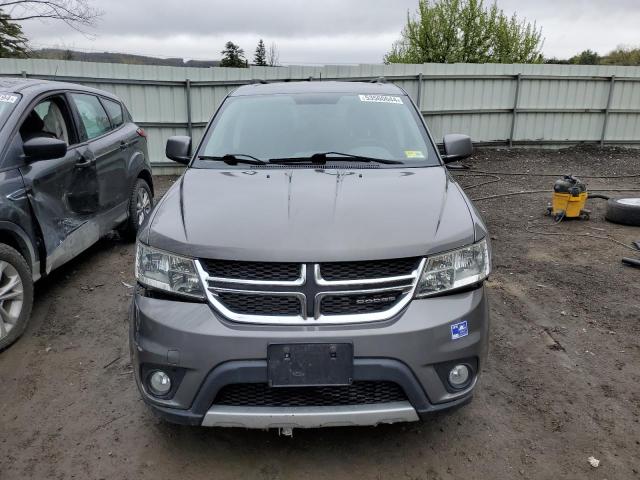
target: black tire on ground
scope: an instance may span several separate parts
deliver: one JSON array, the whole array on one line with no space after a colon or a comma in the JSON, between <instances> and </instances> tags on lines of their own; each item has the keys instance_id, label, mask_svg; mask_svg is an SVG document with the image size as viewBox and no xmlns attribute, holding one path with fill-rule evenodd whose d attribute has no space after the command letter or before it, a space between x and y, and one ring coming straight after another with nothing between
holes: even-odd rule
<instances>
[{"instance_id":1,"label":"black tire on ground","mask_svg":"<svg viewBox=\"0 0 640 480\"><path fill-rule=\"evenodd\" d=\"M628 225L640 226L640 198L610 198L607 203L607 209L605 218L610 222Z\"/></svg>"},{"instance_id":2,"label":"black tire on ground","mask_svg":"<svg viewBox=\"0 0 640 480\"><path fill-rule=\"evenodd\" d=\"M121 232L124 237L131 241L135 240L137 234L140 227L148 217L150 212L153 207L153 197L150 186L144 179L138 178L131 191L129 198L129 215L127 220L121 228ZM148 204L144 204L144 198L148 199ZM140 211L141 206L143 214L141 218Z\"/></svg>"},{"instance_id":3,"label":"black tire on ground","mask_svg":"<svg viewBox=\"0 0 640 480\"><path fill-rule=\"evenodd\" d=\"M31 313L33 302L33 288L32 273L23 256L13 248L4 244L0 244L0 310L0 351L6 348L17 340L23 333L28 323ZM22 285L16 284L16 275Z\"/></svg>"}]
</instances>

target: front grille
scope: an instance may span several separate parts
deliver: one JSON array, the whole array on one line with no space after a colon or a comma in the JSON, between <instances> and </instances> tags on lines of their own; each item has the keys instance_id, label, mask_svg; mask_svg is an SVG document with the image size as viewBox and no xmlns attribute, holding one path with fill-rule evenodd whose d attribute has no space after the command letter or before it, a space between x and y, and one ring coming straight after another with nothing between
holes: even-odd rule
<instances>
[{"instance_id":1,"label":"front grille","mask_svg":"<svg viewBox=\"0 0 640 480\"><path fill-rule=\"evenodd\" d=\"M386 403L408 400L402 388L394 382L372 381L360 381L347 386L305 387L285 387L273 388L264 383L248 383L227 385L220 390L214 401L214 405L259 407L292 407L360 405Z\"/></svg>"},{"instance_id":2,"label":"front grille","mask_svg":"<svg viewBox=\"0 0 640 480\"><path fill-rule=\"evenodd\" d=\"M273 281L295 281L300 277L301 267L300 263L266 262L252 262L221 260L204 260L204 266L210 276L224 278L244 280Z\"/></svg>"},{"instance_id":3,"label":"front grille","mask_svg":"<svg viewBox=\"0 0 640 480\"><path fill-rule=\"evenodd\" d=\"M420 258L404 258L402 259L383 260L348 262L341 262L321 263L320 268L321 274L324 280L331 281L340 281L370 279L408 275L412 273L418 266Z\"/></svg>"},{"instance_id":4,"label":"front grille","mask_svg":"<svg viewBox=\"0 0 640 480\"><path fill-rule=\"evenodd\" d=\"M262 295L220 291L216 294L224 306L235 313L251 315L282 316L295 316L301 314L301 305L300 301L297 297L276 295Z\"/></svg>"},{"instance_id":5,"label":"front grille","mask_svg":"<svg viewBox=\"0 0 640 480\"><path fill-rule=\"evenodd\" d=\"M419 257L397 259L347 262L307 263L281 262L249 262L230 260L199 260L199 271L206 286L208 302L229 320L249 323L301 325L313 322L339 324L387 320L400 312L410 301L418 278L420 266L425 260Z\"/></svg>"},{"instance_id":6,"label":"front grille","mask_svg":"<svg viewBox=\"0 0 640 480\"><path fill-rule=\"evenodd\" d=\"M329 295L322 298L320 309L321 314L326 315L337 315L360 314L385 311L397 302L402 296L402 291L387 291L380 293L372 293L357 295Z\"/></svg>"}]
</instances>

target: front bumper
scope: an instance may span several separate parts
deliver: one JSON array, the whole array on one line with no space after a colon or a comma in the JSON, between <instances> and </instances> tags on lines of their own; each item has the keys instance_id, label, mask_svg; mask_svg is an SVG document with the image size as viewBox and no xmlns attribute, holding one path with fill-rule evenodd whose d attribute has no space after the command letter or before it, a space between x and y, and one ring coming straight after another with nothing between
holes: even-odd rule
<instances>
[{"instance_id":1,"label":"front bumper","mask_svg":"<svg viewBox=\"0 0 640 480\"><path fill-rule=\"evenodd\" d=\"M460 405L470 401L477 377L464 390L452 391L437 373L436 365L463 359L476 359L478 372L486 359L489 322L485 290L481 287L474 290L445 296L412 301L402 312L388 321L353 325L296 326L250 325L229 322L214 311L208 304L183 302L145 297L137 292L132 303L130 339L136 381L146 403L167 420L178 423L209 426L241 426L253 428L292 427L310 427L336 425L368 425L417 420L419 415ZM390 381L401 385L409 401L372 405L321 407L232 407L212 404L221 387L235 383L267 383L267 346L272 343L313 343L352 343L354 351L354 381ZM143 378L145 369L150 365L154 367L180 370L180 382L169 398L156 398L147 391ZM450 325L465 320L469 335L453 340Z\"/></svg>"},{"instance_id":2,"label":"front bumper","mask_svg":"<svg viewBox=\"0 0 640 480\"><path fill-rule=\"evenodd\" d=\"M255 428L259 429L282 428L307 428L345 426L373 426L383 423L391 423L415 421L419 419L415 410L409 401L383 404L342 406L326 407L328 406L287 408L271 407L253 407L249 408L229 406L212 406L205 415L201 426L234 427Z\"/></svg>"}]
</instances>

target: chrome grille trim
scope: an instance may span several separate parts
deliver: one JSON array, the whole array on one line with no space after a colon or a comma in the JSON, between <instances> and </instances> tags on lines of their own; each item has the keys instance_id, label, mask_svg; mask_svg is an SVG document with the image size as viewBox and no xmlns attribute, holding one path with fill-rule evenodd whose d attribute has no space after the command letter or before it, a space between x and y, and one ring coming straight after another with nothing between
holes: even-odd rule
<instances>
[{"instance_id":1,"label":"chrome grille trim","mask_svg":"<svg viewBox=\"0 0 640 480\"><path fill-rule=\"evenodd\" d=\"M301 264L301 278L294 282L242 280L209 276L199 260L195 260L196 268L204 286L208 301L220 314L232 321L253 324L284 325L312 325L353 324L388 320L404 309L413 298L420 274L426 262L424 257L411 274L393 277L339 281L322 281L320 264L313 264L313 280L320 291L315 292L313 299L313 316L307 315L307 297L304 289L300 288L306 285L307 264ZM215 292L227 292L251 295L266 295L296 297L300 301L301 307L300 315L254 315L235 312L226 307ZM321 315L321 297L343 295L361 295L390 292L402 291L401 297L389 309L377 312L352 314ZM285 288L297 286L299 290ZM238 285L231 289L228 284ZM265 287L266 290L258 289L258 286ZM248 288L242 288L243 283Z\"/></svg>"},{"instance_id":2,"label":"chrome grille trim","mask_svg":"<svg viewBox=\"0 0 640 480\"><path fill-rule=\"evenodd\" d=\"M416 279L421 269L422 262L420 262L417 269L406 275L399 276L351 280L326 280L322 277L321 270L321 264L314 264L314 279L317 284L323 286L337 286L360 285L368 285L379 284Z\"/></svg>"}]
</instances>

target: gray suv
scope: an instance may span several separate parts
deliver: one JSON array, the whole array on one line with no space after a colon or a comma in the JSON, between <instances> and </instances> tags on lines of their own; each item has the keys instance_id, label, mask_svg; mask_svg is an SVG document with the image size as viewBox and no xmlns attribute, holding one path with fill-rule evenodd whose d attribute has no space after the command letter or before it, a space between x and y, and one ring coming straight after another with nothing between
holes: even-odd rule
<instances>
[{"instance_id":1,"label":"gray suv","mask_svg":"<svg viewBox=\"0 0 640 480\"><path fill-rule=\"evenodd\" d=\"M490 271L490 249L486 229L479 214L443 164L472 154L470 137L450 134L444 138L445 155L440 155L416 106L402 89L387 83L291 82L242 86L230 94L218 109L193 154L189 137L172 137L167 141L166 156L189 167L160 201L139 234L136 255L136 289L131 310L130 341L136 381L146 403L166 420L190 425L285 429L343 425L367 425L416 420L428 413L468 403L486 355L489 324L487 303L483 283Z\"/></svg>"},{"instance_id":2,"label":"gray suv","mask_svg":"<svg viewBox=\"0 0 640 480\"><path fill-rule=\"evenodd\" d=\"M27 327L34 298L34 283L86 250L113 229L117 229L132 241L140 226L151 211L153 200L153 188L145 131L134 122L122 101L111 93L74 84L22 78L1 78L0 83L0 351L16 341Z\"/></svg>"}]
</instances>

